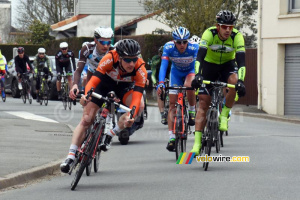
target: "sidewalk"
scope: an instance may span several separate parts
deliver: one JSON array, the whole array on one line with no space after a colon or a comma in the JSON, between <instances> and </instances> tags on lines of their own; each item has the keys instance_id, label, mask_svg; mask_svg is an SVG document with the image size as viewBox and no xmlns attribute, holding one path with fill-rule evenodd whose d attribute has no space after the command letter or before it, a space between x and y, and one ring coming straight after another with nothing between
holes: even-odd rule
<instances>
[{"instance_id":1,"label":"sidewalk","mask_svg":"<svg viewBox=\"0 0 300 200\"><path fill-rule=\"evenodd\" d=\"M16 118L7 119L0 115L1 122L0 137L0 145L1 149L0 154L1 159L0 170L0 190L6 188L31 181L47 175L51 175L55 172L59 172L59 166L66 156L67 151L66 147L68 147L72 136L71 128L67 125L57 123L49 125L49 123L34 121L30 124L26 121L24 119ZM270 115L256 108L256 106L235 105L232 111L234 115L241 115L295 123L300 123L300 116L296 117L288 116L280 116ZM149 101L147 106L157 106L157 102Z\"/></svg>"}]
</instances>

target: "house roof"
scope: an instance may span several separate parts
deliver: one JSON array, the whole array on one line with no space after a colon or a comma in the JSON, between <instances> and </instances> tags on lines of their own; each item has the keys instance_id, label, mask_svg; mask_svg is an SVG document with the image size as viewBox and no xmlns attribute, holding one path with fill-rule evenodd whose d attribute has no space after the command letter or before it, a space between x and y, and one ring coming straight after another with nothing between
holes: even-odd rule
<instances>
[{"instance_id":1,"label":"house roof","mask_svg":"<svg viewBox=\"0 0 300 200\"><path fill-rule=\"evenodd\" d=\"M117 27L115 27L115 31L117 31L121 29L123 27L128 27L133 25L139 22L152 17L158 14L160 11L158 12L156 12L148 14L138 18L136 18L124 24Z\"/></svg>"},{"instance_id":2,"label":"house roof","mask_svg":"<svg viewBox=\"0 0 300 200\"><path fill-rule=\"evenodd\" d=\"M83 14L79 14L79 15L74 16L70 18L64 20L50 26L53 31L62 31L68 29L77 25L77 22L78 20L86 17L90 15Z\"/></svg>"}]
</instances>

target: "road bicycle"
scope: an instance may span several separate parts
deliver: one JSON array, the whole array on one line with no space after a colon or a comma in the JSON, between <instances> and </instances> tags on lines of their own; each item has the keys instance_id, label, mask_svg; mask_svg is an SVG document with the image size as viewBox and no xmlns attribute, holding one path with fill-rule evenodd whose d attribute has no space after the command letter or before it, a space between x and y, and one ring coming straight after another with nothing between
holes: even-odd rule
<instances>
[{"instance_id":1,"label":"road bicycle","mask_svg":"<svg viewBox=\"0 0 300 200\"><path fill-rule=\"evenodd\" d=\"M165 90L178 90L178 95L176 105L175 103L176 111L174 121L173 133L175 134L175 149L176 161L177 161L179 156L181 152L186 152L186 141L189 134L191 134L191 130L189 125L188 124L188 111L185 98L185 91L188 90L195 90L191 87L166 87ZM162 87L161 85L161 89L162 91Z\"/></svg>"},{"instance_id":2,"label":"road bicycle","mask_svg":"<svg viewBox=\"0 0 300 200\"><path fill-rule=\"evenodd\" d=\"M26 104L26 100L28 99L28 102L31 104L32 103L31 88L29 77L31 75L27 72L23 73L22 74L22 80L21 84L22 84L21 96L24 104Z\"/></svg>"},{"instance_id":3,"label":"road bicycle","mask_svg":"<svg viewBox=\"0 0 300 200\"><path fill-rule=\"evenodd\" d=\"M164 108L163 114L166 118L167 120L165 121L167 122L163 124L167 125L168 123L168 119L169 103L169 90L167 90L163 93L164 94L160 96L160 98L163 102ZM169 85L169 81L166 77L164 84L167 88Z\"/></svg>"},{"instance_id":4,"label":"road bicycle","mask_svg":"<svg viewBox=\"0 0 300 200\"><path fill-rule=\"evenodd\" d=\"M61 74L62 79L61 86L61 91L63 106L66 111L67 107L68 107L70 111L71 109L73 100L72 102L72 100L69 96L69 88L67 76L65 74Z\"/></svg>"},{"instance_id":5,"label":"road bicycle","mask_svg":"<svg viewBox=\"0 0 300 200\"><path fill-rule=\"evenodd\" d=\"M2 98L2 101L5 102L6 100L6 95L4 85L4 74L1 73L0 76L0 94ZM3 91L1 87L3 86Z\"/></svg>"},{"instance_id":6,"label":"road bicycle","mask_svg":"<svg viewBox=\"0 0 300 200\"><path fill-rule=\"evenodd\" d=\"M103 134L106 129L106 120L109 115L111 119L115 119L115 106L119 107L124 110L131 113L130 114L131 119L135 111L135 106L132 110L123 105L119 104L114 101L115 94L114 92L110 92L107 97L103 97L103 96L94 92L94 88L92 88L87 94L86 98L88 99L91 95L96 98L101 99L108 103L106 105L101 111L101 115L97 115L90 130L83 143L76 153L74 163L69 173L71 176L72 170L76 170L75 176L71 184L71 190L75 189L85 169L90 165L93 160L98 163L94 164L94 171L96 166L96 171L98 171L99 165L99 161L101 150L98 146L102 143Z\"/></svg>"},{"instance_id":7,"label":"road bicycle","mask_svg":"<svg viewBox=\"0 0 300 200\"><path fill-rule=\"evenodd\" d=\"M41 81L40 85L41 85L40 87L39 94L38 94L40 98L40 105L42 105L44 101L44 105L47 106L48 104L48 102L50 94L50 89L48 81L48 75L41 71L42 72L38 72L38 75ZM53 76L52 78L52 75L50 80L52 80Z\"/></svg>"},{"instance_id":8,"label":"road bicycle","mask_svg":"<svg viewBox=\"0 0 300 200\"><path fill-rule=\"evenodd\" d=\"M204 131L202 135L202 143L200 151L200 155L205 155L210 156L212 146L215 145L217 153L220 151L220 137L219 124L220 106L222 106L223 100L224 99L223 92L223 88L227 87L231 88L235 88L235 85L224 83L226 82L223 82L217 81L213 82L205 80L204 79L203 84L208 84L212 85L211 98L211 102L208 110L206 114L206 124L204 128ZM206 172L208 167L209 163L210 162L203 162L203 167Z\"/></svg>"}]
</instances>

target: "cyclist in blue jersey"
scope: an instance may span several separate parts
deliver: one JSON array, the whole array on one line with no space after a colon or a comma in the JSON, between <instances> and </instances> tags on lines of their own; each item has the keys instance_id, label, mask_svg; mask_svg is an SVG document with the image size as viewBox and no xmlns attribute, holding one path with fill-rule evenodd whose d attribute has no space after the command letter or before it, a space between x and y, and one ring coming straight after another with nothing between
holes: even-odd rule
<instances>
[{"instance_id":1,"label":"cyclist in blue jersey","mask_svg":"<svg viewBox=\"0 0 300 200\"><path fill-rule=\"evenodd\" d=\"M172 62L170 76L170 87L182 86L191 87L191 83L194 78L195 74L195 59L196 61L199 45L189 40L190 34L186 28L182 27L177 27L172 33L174 40L166 43L163 50L161 65L159 75L159 83L157 87L157 92L159 96L162 92L160 88L161 86L165 87L164 82L166 75L169 60ZM168 119L169 137L170 139L167 145L167 149L170 151L174 151L175 145L175 135L173 132L173 128L175 113L175 103L177 100L177 90L170 90L169 93L169 112ZM195 91L189 90L191 91L187 91L187 96L189 104L188 106L189 114L189 119L188 124L194 127L195 123L195 103L196 105Z\"/></svg>"}]
</instances>

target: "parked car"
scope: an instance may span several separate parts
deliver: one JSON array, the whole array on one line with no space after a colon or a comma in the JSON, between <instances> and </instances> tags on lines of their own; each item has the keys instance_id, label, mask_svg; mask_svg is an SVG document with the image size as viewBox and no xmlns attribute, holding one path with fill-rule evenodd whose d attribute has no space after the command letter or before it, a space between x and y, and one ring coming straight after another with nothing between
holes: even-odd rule
<instances>
[{"instance_id":1,"label":"parked car","mask_svg":"<svg viewBox=\"0 0 300 200\"><path fill-rule=\"evenodd\" d=\"M8 62L8 70L10 74L8 77L6 74L5 81L5 90L7 93L11 93L12 97L17 98L21 97L20 96L20 91L18 88L18 82L17 73L15 69L15 66L14 59L13 59ZM51 81L50 88L50 99L55 100L53 99L57 99L57 95L58 96L56 87L57 75L55 61L55 56L48 56L50 60L51 70L52 68L53 77ZM31 76L30 80L32 85L32 95L35 99L36 95L36 79L33 79ZM30 56L29 58L32 64L35 57L34 56ZM79 59L75 59L77 65L78 60Z\"/></svg>"}]
</instances>

